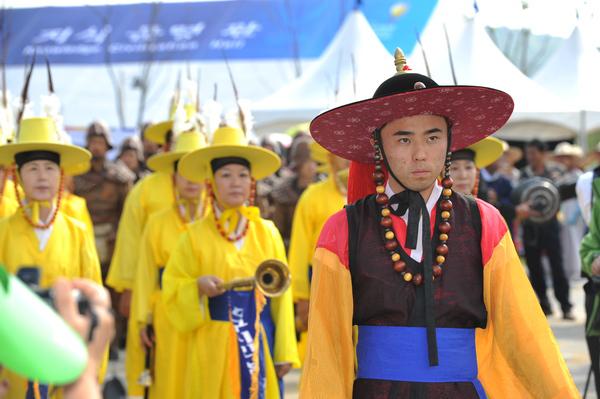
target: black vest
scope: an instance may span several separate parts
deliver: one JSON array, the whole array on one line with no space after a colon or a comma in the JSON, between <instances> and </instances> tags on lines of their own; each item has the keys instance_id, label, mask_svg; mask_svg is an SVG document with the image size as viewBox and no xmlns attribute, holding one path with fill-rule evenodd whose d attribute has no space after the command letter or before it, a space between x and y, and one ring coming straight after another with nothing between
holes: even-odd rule
<instances>
[{"instance_id":1,"label":"black vest","mask_svg":"<svg viewBox=\"0 0 600 399\"><path fill-rule=\"evenodd\" d=\"M404 281L401 275L393 270L390 254L384 247L383 229L379 226L380 216L374 194L346 207L349 232L349 266L351 274L354 306L353 325L405 326L424 326L424 288ZM481 253L481 221L477 205L473 199L454 193L450 199L454 205L450 222L452 227L447 244L449 249L441 278L434 281L435 327L470 328L485 328L487 315L483 300L483 267ZM432 398L479 398L471 382L424 383L363 379L356 379L353 388L353 398L407 398L411 399ZM402 258L412 273L422 273L423 265L414 260L400 249ZM439 242L439 234L436 226L432 248L433 252ZM435 226L439 224L441 211L438 204Z\"/></svg>"}]
</instances>

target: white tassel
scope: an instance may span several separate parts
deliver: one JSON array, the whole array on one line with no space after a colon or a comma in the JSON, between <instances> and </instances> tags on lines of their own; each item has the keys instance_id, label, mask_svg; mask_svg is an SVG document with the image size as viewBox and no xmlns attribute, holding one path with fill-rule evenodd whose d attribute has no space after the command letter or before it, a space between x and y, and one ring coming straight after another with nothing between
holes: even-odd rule
<instances>
[{"instance_id":1,"label":"white tassel","mask_svg":"<svg viewBox=\"0 0 600 399\"><path fill-rule=\"evenodd\" d=\"M61 103L59 98L53 93L49 93L51 94L41 96L42 111L43 115L49 118L53 119L57 132L59 141L64 142L64 136L68 134L64 131L63 117L61 111Z\"/></svg>"},{"instance_id":2,"label":"white tassel","mask_svg":"<svg viewBox=\"0 0 600 399\"><path fill-rule=\"evenodd\" d=\"M210 99L203 103L202 111L202 115L206 123L206 132L210 139L212 139L212 135L216 129L220 126L223 116L223 106L219 103L213 100L214 99Z\"/></svg>"},{"instance_id":3,"label":"white tassel","mask_svg":"<svg viewBox=\"0 0 600 399\"><path fill-rule=\"evenodd\" d=\"M173 122L173 126L172 130L173 134L173 140L180 134L187 131L193 130L194 126L192 121L188 120L186 112L183 104L181 100L177 105L174 113Z\"/></svg>"}]
</instances>

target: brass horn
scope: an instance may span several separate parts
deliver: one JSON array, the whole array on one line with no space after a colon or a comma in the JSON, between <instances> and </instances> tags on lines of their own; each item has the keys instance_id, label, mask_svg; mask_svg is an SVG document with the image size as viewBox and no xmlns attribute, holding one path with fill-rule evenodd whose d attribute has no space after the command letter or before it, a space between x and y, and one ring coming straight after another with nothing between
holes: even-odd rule
<instances>
[{"instance_id":1,"label":"brass horn","mask_svg":"<svg viewBox=\"0 0 600 399\"><path fill-rule=\"evenodd\" d=\"M255 287L259 289L266 297L276 297L282 295L290 285L291 281L290 273L288 267L281 261L274 259L269 259L260 263L253 277L237 279L221 284L219 287L226 290L235 289L251 289Z\"/></svg>"}]
</instances>

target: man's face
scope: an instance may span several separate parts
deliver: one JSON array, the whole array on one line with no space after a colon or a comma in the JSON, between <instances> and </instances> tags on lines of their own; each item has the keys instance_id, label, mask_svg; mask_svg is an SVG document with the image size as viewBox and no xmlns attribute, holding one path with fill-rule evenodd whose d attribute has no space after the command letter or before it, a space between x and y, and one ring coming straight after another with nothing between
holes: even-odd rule
<instances>
[{"instance_id":1,"label":"man's face","mask_svg":"<svg viewBox=\"0 0 600 399\"><path fill-rule=\"evenodd\" d=\"M144 159L146 160L151 156L157 153L159 149L159 145L155 143L144 138L142 140L143 145Z\"/></svg>"},{"instance_id":2,"label":"man's face","mask_svg":"<svg viewBox=\"0 0 600 399\"><path fill-rule=\"evenodd\" d=\"M105 139L101 136L91 136L88 140L87 146L88 150L92 153L92 157L96 159L100 159L105 158L106 154L108 151L108 144Z\"/></svg>"},{"instance_id":3,"label":"man's face","mask_svg":"<svg viewBox=\"0 0 600 399\"><path fill-rule=\"evenodd\" d=\"M133 149L129 149L124 151L123 152L119 158L127 167L129 169L134 172L138 170L139 166L139 161L137 151Z\"/></svg>"},{"instance_id":4,"label":"man's face","mask_svg":"<svg viewBox=\"0 0 600 399\"><path fill-rule=\"evenodd\" d=\"M448 140L448 132L446 120L442 117L430 115L419 115L397 119L388 123L381 131L383 146L389 165L396 177L410 190L421 192L430 188L442 170L446 156ZM391 178L390 183L395 192L402 188L396 186L395 181Z\"/></svg>"},{"instance_id":5,"label":"man's face","mask_svg":"<svg viewBox=\"0 0 600 399\"><path fill-rule=\"evenodd\" d=\"M540 151L537 147L533 146L527 146L526 149L525 153L528 164L529 164L533 166L539 166L543 164L544 162L544 152Z\"/></svg>"}]
</instances>

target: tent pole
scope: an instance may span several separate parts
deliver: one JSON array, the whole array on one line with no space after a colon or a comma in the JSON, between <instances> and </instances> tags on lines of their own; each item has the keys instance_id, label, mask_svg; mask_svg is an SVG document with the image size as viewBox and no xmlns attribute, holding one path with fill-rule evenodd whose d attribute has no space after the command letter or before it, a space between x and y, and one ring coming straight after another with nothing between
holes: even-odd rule
<instances>
[{"instance_id":1,"label":"tent pole","mask_svg":"<svg viewBox=\"0 0 600 399\"><path fill-rule=\"evenodd\" d=\"M588 145L586 133L586 112L585 110L581 110L579 114L580 118L579 129L579 144L584 152L585 153L586 153L588 149Z\"/></svg>"}]
</instances>

